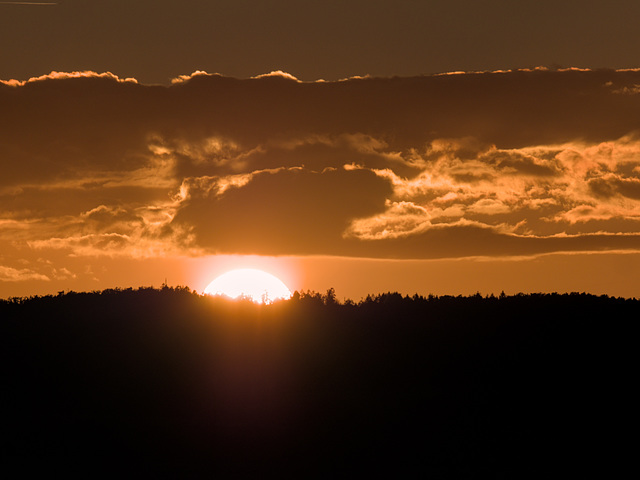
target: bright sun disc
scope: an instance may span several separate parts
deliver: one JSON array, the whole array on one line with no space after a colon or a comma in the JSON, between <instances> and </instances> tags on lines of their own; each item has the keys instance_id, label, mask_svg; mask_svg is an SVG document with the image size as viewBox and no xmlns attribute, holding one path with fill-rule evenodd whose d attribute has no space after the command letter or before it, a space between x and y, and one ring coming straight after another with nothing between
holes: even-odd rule
<instances>
[{"instance_id":1,"label":"bright sun disc","mask_svg":"<svg viewBox=\"0 0 640 480\"><path fill-rule=\"evenodd\" d=\"M215 296L220 295L232 298L247 298L256 303L271 303L277 300L290 298L293 295L286 285L279 279L275 276L261 270L253 269L236 269L223 274L212 281L206 288L204 293Z\"/></svg>"}]
</instances>

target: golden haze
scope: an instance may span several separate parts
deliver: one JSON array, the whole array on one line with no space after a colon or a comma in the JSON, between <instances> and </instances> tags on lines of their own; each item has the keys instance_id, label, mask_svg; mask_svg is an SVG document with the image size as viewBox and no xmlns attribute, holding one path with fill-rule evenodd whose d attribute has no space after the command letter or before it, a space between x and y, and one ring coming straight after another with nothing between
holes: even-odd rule
<instances>
[{"instance_id":1,"label":"golden haze","mask_svg":"<svg viewBox=\"0 0 640 480\"><path fill-rule=\"evenodd\" d=\"M242 80L199 72L181 77L170 86L149 86L105 72L54 73L22 82L5 81L0 86L3 113L0 126L0 151L4 168L0 184L0 295L7 296L132 285L185 284L200 291L224 268L254 267L273 272L293 289L337 290L339 296L354 297L393 289L407 294L540 291L585 291L634 297L640 241L640 125L640 72L633 70L557 70L539 69L405 78L354 78L338 82L303 82L283 72Z\"/></svg>"}]
</instances>

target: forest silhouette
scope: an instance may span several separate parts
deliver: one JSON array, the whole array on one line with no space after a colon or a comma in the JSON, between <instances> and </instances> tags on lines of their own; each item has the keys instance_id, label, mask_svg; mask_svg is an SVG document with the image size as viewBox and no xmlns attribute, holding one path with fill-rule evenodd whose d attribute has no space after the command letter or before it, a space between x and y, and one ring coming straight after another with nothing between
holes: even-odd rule
<instances>
[{"instance_id":1,"label":"forest silhouette","mask_svg":"<svg viewBox=\"0 0 640 480\"><path fill-rule=\"evenodd\" d=\"M117 289L0 300L0 337L2 356L2 463L19 466L23 472L39 469L96 475L123 472L154 477L206 477L215 473L232 476L280 473L306 477L371 473L403 475L425 473L471 477L482 474L513 477L553 472L612 472L633 455L623 433L634 431L637 326L640 300L575 293L411 297L392 292L340 303L335 293L295 292L291 299L263 305L201 295L186 288L164 286L160 288Z\"/></svg>"}]
</instances>

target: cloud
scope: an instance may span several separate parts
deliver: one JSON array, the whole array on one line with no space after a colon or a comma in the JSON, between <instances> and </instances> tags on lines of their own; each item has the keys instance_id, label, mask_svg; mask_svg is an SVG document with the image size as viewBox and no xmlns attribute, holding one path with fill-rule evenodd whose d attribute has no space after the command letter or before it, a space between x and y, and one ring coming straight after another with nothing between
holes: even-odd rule
<instances>
[{"instance_id":1,"label":"cloud","mask_svg":"<svg viewBox=\"0 0 640 480\"><path fill-rule=\"evenodd\" d=\"M179 75L179 76L172 79L171 80L171 84L176 85L174 84L179 84L188 82L192 78L198 76L208 76L213 75L205 72L207 71L198 70L196 72L195 70L192 74L186 75ZM219 74L214 74L214 75L218 75Z\"/></svg>"},{"instance_id":2,"label":"cloud","mask_svg":"<svg viewBox=\"0 0 640 480\"><path fill-rule=\"evenodd\" d=\"M180 75L176 77L171 80L171 84L173 85L186 83L196 77L209 77L214 76L221 77L223 76L217 73L213 74L210 74L205 71L198 70L188 75ZM250 78L255 79L274 78L280 78L297 82L301 82L295 76L289 73L285 72L281 70L276 70L265 74L261 74Z\"/></svg>"},{"instance_id":3,"label":"cloud","mask_svg":"<svg viewBox=\"0 0 640 480\"><path fill-rule=\"evenodd\" d=\"M431 216L426 208L414 204L410 202L393 202L387 201L386 206L386 211L373 217L367 218L362 218L354 220L346 231L344 235L348 237L358 238L368 240L378 240L382 239L403 237L415 234L425 230L431 226Z\"/></svg>"},{"instance_id":4,"label":"cloud","mask_svg":"<svg viewBox=\"0 0 640 480\"><path fill-rule=\"evenodd\" d=\"M640 235L636 233L626 234L588 234L545 236L544 237L515 235L469 221L459 221L453 225L442 226L438 225L420 234L380 240L359 240L351 239L345 242L342 254L348 256L353 256L401 259L428 259L474 257L489 257L493 258L521 256L533 256L552 253L623 251L636 252L640 249Z\"/></svg>"},{"instance_id":5,"label":"cloud","mask_svg":"<svg viewBox=\"0 0 640 480\"><path fill-rule=\"evenodd\" d=\"M629 86L625 86L619 89L612 91L615 93L627 95L635 95L640 94L640 85L637 84Z\"/></svg>"},{"instance_id":6,"label":"cloud","mask_svg":"<svg viewBox=\"0 0 640 480\"><path fill-rule=\"evenodd\" d=\"M18 269L10 267L2 266L0 264L0 282L8 282L25 281L32 280L49 281L50 279L46 276L32 271L28 269Z\"/></svg>"},{"instance_id":7,"label":"cloud","mask_svg":"<svg viewBox=\"0 0 640 480\"><path fill-rule=\"evenodd\" d=\"M58 80L84 78L98 78L112 80L121 83L137 83L136 79L128 77L123 79L110 72L105 72L99 73L91 71L83 71L63 72L53 71L50 73L36 77L32 77L27 80L22 81L13 79L9 80L0 80L0 84L12 87L17 87L32 83L45 81L46 80ZM41 5L57 5L55 4L46 4L22 3L20 4ZM9 3L7 2L0 2L1 3Z\"/></svg>"},{"instance_id":8,"label":"cloud","mask_svg":"<svg viewBox=\"0 0 640 480\"><path fill-rule=\"evenodd\" d=\"M175 249L171 249L165 242L158 241L138 235L135 236L109 232L111 233L106 233L68 236L63 238L59 237L29 241L26 243L30 248L39 252L54 251L58 250L67 252L70 257L98 257L102 256L111 258L120 257L142 258L161 257L171 254L180 254Z\"/></svg>"},{"instance_id":9,"label":"cloud","mask_svg":"<svg viewBox=\"0 0 640 480\"><path fill-rule=\"evenodd\" d=\"M295 81L298 82L300 81L294 76L289 73L285 72L281 70L277 70L275 71L271 71L270 73L258 75L251 78L261 79L259 78L277 77Z\"/></svg>"},{"instance_id":10,"label":"cloud","mask_svg":"<svg viewBox=\"0 0 640 480\"><path fill-rule=\"evenodd\" d=\"M640 96L629 94L640 82L640 71L533 70L404 78L352 78L337 82L301 82L282 71L242 80L199 72L176 78L171 86L148 86L107 73L84 72L58 73L0 84L0 161L4 172L0 178L0 241L39 252L63 251L73 255L142 256L212 252L271 254L331 254L393 258L434 258L476 255L525 255L577 250L636 249L640 203Z\"/></svg>"},{"instance_id":11,"label":"cloud","mask_svg":"<svg viewBox=\"0 0 640 480\"><path fill-rule=\"evenodd\" d=\"M370 172L339 169L329 169L319 172L298 168L258 172L248 182L239 184L220 192L217 179L190 185L172 224L193 233L192 241L212 252L227 253L309 254L325 251L335 251L337 242L351 219L373 213L382 209L384 205L384 198L392 192L387 182Z\"/></svg>"}]
</instances>

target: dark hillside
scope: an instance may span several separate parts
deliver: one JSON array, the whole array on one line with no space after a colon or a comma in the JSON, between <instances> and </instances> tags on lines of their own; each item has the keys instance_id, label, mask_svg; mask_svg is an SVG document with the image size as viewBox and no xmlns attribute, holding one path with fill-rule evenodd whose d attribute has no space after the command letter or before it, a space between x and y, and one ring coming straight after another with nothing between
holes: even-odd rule
<instances>
[{"instance_id":1,"label":"dark hillside","mask_svg":"<svg viewBox=\"0 0 640 480\"><path fill-rule=\"evenodd\" d=\"M0 345L2 353L2 463L19 465L23 470L66 471L80 475L125 472L154 477L210 477L214 472L237 476L279 471L302 477L370 473L436 473L467 477L479 475L518 477L561 470L566 473L613 472L634 457L626 436L635 434L637 402L633 387L636 379L639 301L578 294L542 294L493 297L409 297L388 293L356 303L338 304L333 295L303 294L268 307L204 297L183 288L117 290L0 301Z\"/></svg>"}]
</instances>

